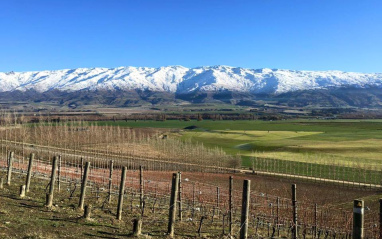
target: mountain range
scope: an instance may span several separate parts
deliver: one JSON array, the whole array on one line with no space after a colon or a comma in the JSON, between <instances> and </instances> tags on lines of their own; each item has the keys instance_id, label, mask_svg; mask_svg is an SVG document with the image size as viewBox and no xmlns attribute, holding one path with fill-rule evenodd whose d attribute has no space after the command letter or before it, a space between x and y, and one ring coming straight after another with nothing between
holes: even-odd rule
<instances>
[{"instance_id":1,"label":"mountain range","mask_svg":"<svg viewBox=\"0 0 382 239\"><path fill-rule=\"evenodd\" d=\"M154 94L158 94L157 101L164 95L174 95L174 99L193 101L211 97L218 101L222 97L231 101L236 98L240 100L255 100L261 96L281 98L290 97L298 97L307 92L313 96L320 92L321 97L329 92L337 92L346 89L364 93L373 92L372 96L378 95L382 84L382 73L362 73L335 71L302 71L262 68L264 69L250 69L226 66L215 66L188 68L181 66L168 66L159 68L139 67L93 68L83 68L47 71L15 72L0 73L0 99L5 99L9 96L16 101L18 96L22 100L28 100L28 94L35 100L37 96L47 98L55 92L56 100L59 94L69 100L71 96L78 95L80 91L82 95L88 95L88 98L105 98L98 96L102 92L118 92L115 96L127 97L131 100L144 97L152 99ZM118 104L127 105L122 99ZM9 94L12 92L21 92L18 94ZM373 104L372 100L365 104ZM342 91L341 95L347 95ZM104 103L109 103L99 100Z\"/></svg>"}]
</instances>

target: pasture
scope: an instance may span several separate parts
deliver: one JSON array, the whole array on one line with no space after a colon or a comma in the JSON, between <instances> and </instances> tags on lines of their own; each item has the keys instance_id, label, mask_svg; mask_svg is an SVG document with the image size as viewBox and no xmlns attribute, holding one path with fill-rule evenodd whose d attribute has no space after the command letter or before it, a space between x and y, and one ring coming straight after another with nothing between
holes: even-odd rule
<instances>
[{"instance_id":1,"label":"pasture","mask_svg":"<svg viewBox=\"0 0 382 239\"><path fill-rule=\"evenodd\" d=\"M99 124L118 125L128 127L144 127L184 129L189 126L197 126L192 130L184 130L178 133L174 133L172 136L199 142L209 147L220 147L228 153L242 155L244 166L250 166L250 157L256 157L321 164L330 162L346 166L353 163L367 167L380 164L382 156L382 120L301 120L279 121L207 121L151 121L103 122Z\"/></svg>"},{"instance_id":2,"label":"pasture","mask_svg":"<svg viewBox=\"0 0 382 239\"><path fill-rule=\"evenodd\" d=\"M228 154L241 156L243 167L262 171L282 173L356 182L379 184L382 180L381 174L382 142L382 120L300 120L278 121L213 121L209 120L197 121L171 121L150 121L104 122L100 124L117 125L124 127L143 128L147 127L179 130L169 130L170 137L198 143L210 148L220 148ZM192 125L192 129L184 129Z\"/></svg>"}]
</instances>

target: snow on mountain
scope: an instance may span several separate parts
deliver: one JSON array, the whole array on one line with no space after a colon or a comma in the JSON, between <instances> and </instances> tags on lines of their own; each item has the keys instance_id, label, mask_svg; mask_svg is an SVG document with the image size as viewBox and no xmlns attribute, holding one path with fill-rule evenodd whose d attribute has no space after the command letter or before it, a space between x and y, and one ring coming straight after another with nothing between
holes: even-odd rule
<instances>
[{"instance_id":1,"label":"snow on mountain","mask_svg":"<svg viewBox=\"0 0 382 239\"><path fill-rule=\"evenodd\" d=\"M189 68L181 66L170 66L157 68L135 67L101 68L84 68L49 71L29 72L18 72L0 73L0 92L19 90L24 91L30 89L43 92L55 89L67 91L106 89L111 90L115 89L126 90L136 89L182 93L188 93L196 91L221 91L225 90L258 93L281 93L298 90L319 89L331 87L352 86L362 88L368 86L382 87L382 73L359 73L335 71L300 71L273 69L248 69L236 67L220 66Z\"/></svg>"}]
</instances>

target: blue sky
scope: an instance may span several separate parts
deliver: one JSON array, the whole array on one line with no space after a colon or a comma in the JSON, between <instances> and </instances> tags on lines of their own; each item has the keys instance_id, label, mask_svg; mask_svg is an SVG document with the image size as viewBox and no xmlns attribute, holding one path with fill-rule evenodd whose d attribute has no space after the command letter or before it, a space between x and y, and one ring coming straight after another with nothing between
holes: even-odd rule
<instances>
[{"instance_id":1,"label":"blue sky","mask_svg":"<svg viewBox=\"0 0 382 239\"><path fill-rule=\"evenodd\" d=\"M2 0L0 4L0 71L23 71L65 69L83 67L101 67L140 66L157 67L171 65L182 65L188 67L215 65L226 65L250 68L276 68L302 70L336 70L366 72L382 72L382 0L235 0L230 1L220 0L110 0L106 1L90 0L86 1L56 0L43 1L39 0Z\"/></svg>"}]
</instances>

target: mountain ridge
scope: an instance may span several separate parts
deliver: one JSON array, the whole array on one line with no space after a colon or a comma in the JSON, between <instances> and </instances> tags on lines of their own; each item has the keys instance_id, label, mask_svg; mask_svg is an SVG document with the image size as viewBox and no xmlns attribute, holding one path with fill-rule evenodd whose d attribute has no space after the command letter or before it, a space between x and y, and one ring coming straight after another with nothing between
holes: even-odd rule
<instances>
[{"instance_id":1,"label":"mountain ridge","mask_svg":"<svg viewBox=\"0 0 382 239\"><path fill-rule=\"evenodd\" d=\"M156 68L146 67L133 67L129 66L112 68L82 68L46 71L16 72L0 73L0 92L5 92L35 90L41 93L53 90L73 92L83 90L114 90L123 91L138 90L158 92L166 92L178 94L188 94L196 92L215 92L234 91L255 94L279 94L296 91L346 87L364 88L371 87L382 88L382 73L363 73L336 71L302 71L264 68L258 69L252 69L219 65L217 66L205 66L190 68L179 66L169 66Z\"/></svg>"}]
</instances>

